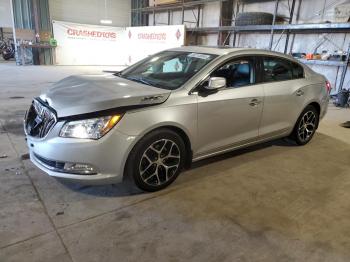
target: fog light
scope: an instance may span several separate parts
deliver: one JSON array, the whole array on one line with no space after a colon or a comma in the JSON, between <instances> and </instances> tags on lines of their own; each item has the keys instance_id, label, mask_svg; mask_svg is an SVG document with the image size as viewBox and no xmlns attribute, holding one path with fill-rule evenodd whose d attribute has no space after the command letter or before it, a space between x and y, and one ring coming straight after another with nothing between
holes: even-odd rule
<instances>
[{"instance_id":1,"label":"fog light","mask_svg":"<svg viewBox=\"0 0 350 262\"><path fill-rule=\"evenodd\" d=\"M97 173L94 167L88 164L72 163L65 163L64 168L64 170L70 173L80 174L87 175L95 174Z\"/></svg>"}]
</instances>

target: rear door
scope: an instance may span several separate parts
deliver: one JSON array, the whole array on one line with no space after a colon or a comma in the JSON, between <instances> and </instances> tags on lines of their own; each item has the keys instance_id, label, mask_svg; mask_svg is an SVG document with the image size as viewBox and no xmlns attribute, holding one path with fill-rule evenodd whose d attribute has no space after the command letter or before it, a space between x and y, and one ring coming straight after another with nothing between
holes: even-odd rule
<instances>
[{"instance_id":1,"label":"rear door","mask_svg":"<svg viewBox=\"0 0 350 262\"><path fill-rule=\"evenodd\" d=\"M273 56L263 56L261 59L263 89L265 97L264 102L264 108L260 128L260 136L261 138L288 133L293 128L304 101L303 96L305 91L304 88L305 83L304 76L304 71L301 66L287 59Z\"/></svg>"}]
</instances>

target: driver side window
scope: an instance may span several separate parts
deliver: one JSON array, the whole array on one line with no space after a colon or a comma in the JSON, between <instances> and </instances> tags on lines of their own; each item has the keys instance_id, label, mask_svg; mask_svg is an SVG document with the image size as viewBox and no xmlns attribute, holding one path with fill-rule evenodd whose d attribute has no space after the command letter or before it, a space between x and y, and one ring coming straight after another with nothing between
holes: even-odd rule
<instances>
[{"instance_id":1,"label":"driver side window","mask_svg":"<svg viewBox=\"0 0 350 262\"><path fill-rule=\"evenodd\" d=\"M250 58L241 58L239 59L235 59L228 62L216 70L212 73L211 77L222 77L226 78L227 88L236 88L245 86L250 85L255 83L256 74L255 73L254 60Z\"/></svg>"}]
</instances>

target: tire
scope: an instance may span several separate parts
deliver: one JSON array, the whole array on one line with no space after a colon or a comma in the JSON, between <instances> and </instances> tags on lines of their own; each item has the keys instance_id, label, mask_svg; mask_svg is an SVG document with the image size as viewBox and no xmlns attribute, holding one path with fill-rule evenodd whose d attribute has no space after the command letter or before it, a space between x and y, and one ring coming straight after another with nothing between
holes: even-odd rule
<instances>
[{"instance_id":1,"label":"tire","mask_svg":"<svg viewBox=\"0 0 350 262\"><path fill-rule=\"evenodd\" d=\"M315 133L319 123L319 113L314 106L310 105L309 104L303 111L299 117L292 132L291 137L298 145L304 145L310 142Z\"/></svg>"},{"instance_id":2,"label":"tire","mask_svg":"<svg viewBox=\"0 0 350 262\"><path fill-rule=\"evenodd\" d=\"M151 132L143 137L135 146L131 152L128 159L126 171L128 176L132 177L136 186L142 190L152 192L160 190L168 186L177 178L184 166L186 155L185 145L183 140L180 135L169 129L163 128Z\"/></svg>"},{"instance_id":3,"label":"tire","mask_svg":"<svg viewBox=\"0 0 350 262\"><path fill-rule=\"evenodd\" d=\"M236 18L235 25L237 26L256 25L271 25L273 22L273 16L271 13L257 12L245 12L243 13L239 13Z\"/></svg>"},{"instance_id":4,"label":"tire","mask_svg":"<svg viewBox=\"0 0 350 262\"><path fill-rule=\"evenodd\" d=\"M8 54L3 54L3 56L2 56L4 60L8 61L9 60L13 57L12 56Z\"/></svg>"}]
</instances>

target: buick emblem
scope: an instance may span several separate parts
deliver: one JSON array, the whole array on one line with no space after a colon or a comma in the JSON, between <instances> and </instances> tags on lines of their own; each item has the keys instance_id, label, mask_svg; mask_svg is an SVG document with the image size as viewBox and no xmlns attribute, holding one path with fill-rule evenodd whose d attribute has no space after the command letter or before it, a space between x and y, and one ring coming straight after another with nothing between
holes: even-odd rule
<instances>
[{"instance_id":1,"label":"buick emblem","mask_svg":"<svg viewBox=\"0 0 350 262\"><path fill-rule=\"evenodd\" d=\"M33 128L37 128L43 121L42 117L39 115L37 115L34 121L34 125Z\"/></svg>"}]
</instances>

